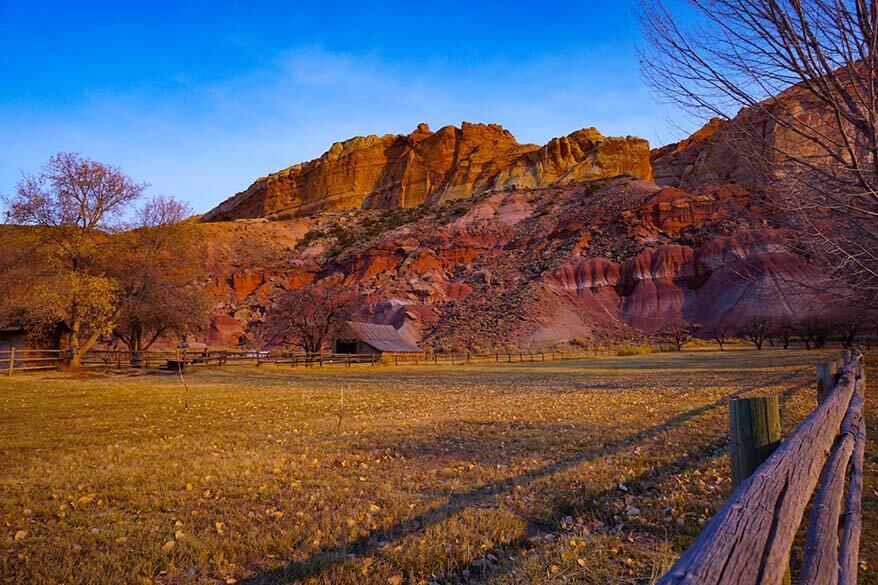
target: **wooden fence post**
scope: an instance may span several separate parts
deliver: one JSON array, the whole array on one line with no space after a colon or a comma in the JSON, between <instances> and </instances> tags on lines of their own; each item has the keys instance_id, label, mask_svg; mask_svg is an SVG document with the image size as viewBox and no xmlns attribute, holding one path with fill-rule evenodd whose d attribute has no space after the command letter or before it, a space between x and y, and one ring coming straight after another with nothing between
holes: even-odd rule
<instances>
[{"instance_id":1,"label":"wooden fence post","mask_svg":"<svg viewBox=\"0 0 878 585\"><path fill-rule=\"evenodd\" d=\"M779 396L774 395L748 398L738 398L730 400L730 456L733 484L735 488L750 476L777 448L781 442L781 433L779 407ZM791 575L788 567L782 585L791 585Z\"/></svg>"},{"instance_id":2,"label":"wooden fence post","mask_svg":"<svg viewBox=\"0 0 878 585\"><path fill-rule=\"evenodd\" d=\"M755 469L780 445L780 420L778 395L747 398L738 398L730 400L729 406L730 418L730 454L733 484L736 487L752 474Z\"/></svg>"},{"instance_id":3,"label":"wooden fence post","mask_svg":"<svg viewBox=\"0 0 878 585\"><path fill-rule=\"evenodd\" d=\"M837 381L841 371L845 364L841 355L839 355L833 358L832 361L834 365L833 368L833 382Z\"/></svg>"},{"instance_id":4,"label":"wooden fence post","mask_svg":"<svg viewBox=\"0 0 878 585\"><path fill-rule=\"evenodd\" d=\"M10 350L9 362L8 367L8 374L10 377L13 375L15 356L15 347L12 347Z\"/></svg>"},{"instance_id":5,"label":"wooden fence post","mask_svg":"<svg viewBox=\"0 0 878 585\"><path fill-rule=\"evenodd\" d=\"M817 397L818 404L822 404L830 394L834 386L835 371L834 373L835 366L834 362L828 361L818 363L816 367Z\"/></svg>"}]
</instances>

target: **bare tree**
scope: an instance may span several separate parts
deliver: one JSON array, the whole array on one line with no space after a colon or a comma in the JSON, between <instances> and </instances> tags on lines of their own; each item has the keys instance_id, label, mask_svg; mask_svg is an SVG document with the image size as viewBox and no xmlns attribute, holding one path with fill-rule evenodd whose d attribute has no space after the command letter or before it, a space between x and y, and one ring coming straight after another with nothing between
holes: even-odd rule
<instances>
[{"instance_id":1,"label":"bare tree","mask_svg":"<svg viewBox=\"0 0 878 585\"><path fill-rule=\"evenodd\" d=\"M641 68L653 87L672 102L697 115L728 120L728 136L734 138L736 148L760 170L810 248L830 270L861 289L878 289L878 1L866 0L688 0L686 16L669 8L663 0L642 0L642 23L648 46L641 51Z\"/></svg>"},{"instance_id":2,"label":"bare tree","mask_svg":"<svg viewBox=\"0 0 878 585\"><path fill-rule=\"evenodd\" d=\"M843 347L848 348L852 348L855 340L862 327L862 322L859 317L851 316L849 318L837 321L836 322L837 331L841 337Z\"/></svg>"},{"instance_id":3,"label":"bare tree","mask_svg":"<svg viewBox=\"0 0 878 585\"><path fill-rule=\"evenodd\" d=\"M739 331L739 334L755 345L757 350L761 350L765 341L772 335L772 324L770 319L766 317L754 317L744 324Z\"/></svg>"},{"instance_id":4,"label":"bare tree","mask_svg":"<svg viewBox=\"0 0 878 585\"><path fill-rule=\"evenodd\" d=\"M693 339L700 326L696 325L673 324L662 328L657 334L662 340L673 345L677 351L681 351L683 347Z\"/></svg>"},{"instance_id":5,"label":"bare tree","mask_svg":"<svg viewBox=\"0 0 878 585\"><path fill-rule=\"evenodd\" d=\"M796 324L792 319L786 318L781 318L776 320L773 330L773 336L780 341L784 349L789 349L792 338L795 334L796 328Z\"/></svg>"},{"instance_id":6,"label":"bare tree","mask_svg":"<svg viewBox=\"0 0 878 585\"><path fill-rule=\"evenodd\" d=\"M820 348L825 345L832 330L832 324L829 319L814 315L799 319L796 324L800 337L808 350L815 348Z\"/></svg>"},{"instance_id":7,"label":"bare tree","mask_svg":"<svg viewBox=\"0 0 878 585\"><path fill-rule=\"evenodd\" d=\"M299 348L310 355L318 354L331 340L350 315L356 295L336 282L322 282L302 288L283 291L276 297L267 315L267 334L264 338L271 343Z\"/></svg>"},{"instance_id":8,"label":"bare tree","mask_svg":"<svg viewBox=\"0 0 878 585\"><path fill-rule=\"evenodd\" d=\"M865 332L869 325L870 315L876 305L876 299L874 295L868 294L859 294L857 295L849 295L844 299L834 304L831 310L827 316L832 333L838 335L843 346L847 348L852 347L857 336Z\"/></svg>"},{"instance_id":9,"label":"bare tree","mask_svg":"<svg viewBox=\"0 0 878 585\"><path fill-rule=\"evenodd\" d=\"M23 301L30 319L41 324L63 323L68 333L69 366L74 369L79 367L82 355L110 330L119 310L117 283L106 274L106 254L111 234L124 227L123 214L143 193L145 185L134 182L118 169L74 154L63 153L52 156L40 174L24 176L14 196L3 199L7 207L6 216L9 221L35 227L41 258L32 264L31 290Z\"/></svg>"},{"instance_id":10,"label":"bare tree","mask_svg":"<svg viewBox=\"0 0 878 585\"><path fill-rule=\"evenodd\" d=\"M704 333L708 338L712 339L718 343L720 351L724 351L724 346L734 335L734 328L730 325L721 323L706 330Z\"/></svg>"}]
</instances>

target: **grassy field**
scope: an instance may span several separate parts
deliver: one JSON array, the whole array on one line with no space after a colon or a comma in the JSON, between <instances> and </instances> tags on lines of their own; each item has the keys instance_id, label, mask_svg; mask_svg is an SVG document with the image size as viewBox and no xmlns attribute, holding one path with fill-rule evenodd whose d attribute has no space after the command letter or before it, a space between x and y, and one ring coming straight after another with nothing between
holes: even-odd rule
<instances>
[{"instance_id":1,"label":"grassy field","mask_svg":"<svg viewBox=\"0 0 878 585\"><path fill-rule=\"evenodd\" d=\"M783 393L782 416L786 433L815 406L813 364L821 354L796 351L702 351L570 362L429 368L356 367L303 370L240 368L191 373L186 392L176 376L98 375L74 379L58 374L0 379L0 583L532 583L536 582L647 583L663 572L730 493L726 444L728 396L762 392ZM867 391L869 427L861 583L878 583L878 397Z\"/></svg>"}]
</instances>

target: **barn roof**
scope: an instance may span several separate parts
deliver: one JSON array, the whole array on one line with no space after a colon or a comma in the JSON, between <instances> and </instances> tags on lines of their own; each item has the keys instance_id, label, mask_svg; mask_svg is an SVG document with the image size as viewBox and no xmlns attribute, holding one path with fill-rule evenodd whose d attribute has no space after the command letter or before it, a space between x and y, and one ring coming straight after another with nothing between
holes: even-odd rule
<instances>
[{"instance_id":1,"label":"barn roof","mask_svg":"<svg viewBox=\"0 0 878 585\"><path fill-rule=\"evenodd\" d=\"M391 325L357 322L348 322L347 325L356 338L376 349L382 352L399 353L419 353L423 351L421 348L403 338L399 331Z\"/></svg>"}]
</instances>

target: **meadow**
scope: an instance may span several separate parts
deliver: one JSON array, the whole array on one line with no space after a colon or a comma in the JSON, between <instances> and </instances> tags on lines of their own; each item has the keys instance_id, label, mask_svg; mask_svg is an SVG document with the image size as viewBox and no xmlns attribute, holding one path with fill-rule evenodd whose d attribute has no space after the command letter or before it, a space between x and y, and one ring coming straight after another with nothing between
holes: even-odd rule
<instances>
[{"instance_id":1,"label":"meadow","mask_svg":"<svg viewBox=\"0 0 878 585\"><path fill-rule=\"evenodd\" d=\"M727 455L728 397L765 393L780 393L785 434L816 406L813 364L827 352L736 350L686 352L559 362L427 367L362 366L326 368L240 367L187 372L185 388L176 374L42 374L0 379L0 582L5 583L425 583L648 583L664 572L731 492ZM878 397L867 389L868 433L861 583L878 583Z\"/></svg>"}]
</instances>

